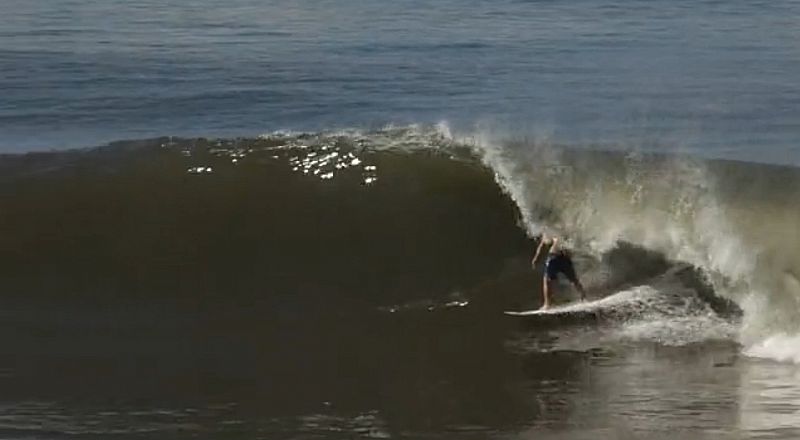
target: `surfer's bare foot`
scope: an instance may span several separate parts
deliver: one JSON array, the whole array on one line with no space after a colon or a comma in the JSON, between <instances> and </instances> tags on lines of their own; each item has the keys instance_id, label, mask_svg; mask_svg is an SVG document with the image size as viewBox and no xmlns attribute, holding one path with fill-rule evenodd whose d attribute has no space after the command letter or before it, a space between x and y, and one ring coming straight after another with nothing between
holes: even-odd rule
<instances>
[{"instance_id":1,"label":"surfer's bare foot","mask_svg":"<svg viewBox=\"0 0 800 440\"><path fill-rule=\"evenodd\" d=\"M545 304L541 306L539 310L545 311L543 310L548 310L550 306L547 304Z\"/></svg>"}]
</instances>

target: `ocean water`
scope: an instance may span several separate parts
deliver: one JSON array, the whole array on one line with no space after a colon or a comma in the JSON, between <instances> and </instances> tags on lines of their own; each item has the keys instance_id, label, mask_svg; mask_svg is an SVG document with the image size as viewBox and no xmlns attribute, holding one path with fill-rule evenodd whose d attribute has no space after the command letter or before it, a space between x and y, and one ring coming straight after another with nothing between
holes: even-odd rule
<instances>
[{"instance_id":1,"label":"ocean water","mask_svg":"<svg viewBox=\"0 0 800 440\"><path fill-rule=\"evenodd\" d=\"M0 203L0 437L27 439L319 439L399 438L406 439L792 439L800 437L800 113L799 3L595 1L282 2L0 1ZM591 302L567 305L568 314L536 317L508 316L502 312L540 306L542 268L530 264L539 233L557 233L570 248ZM571 304L577 294L562 282L554 301Z\"/></svg>"},{"instance_id":2,"label":"ocean water","mask_svg":"<svg viewBox=\"0 0 800 440\"><path fill-rule=\"evenodd\" d=\"M561 142L667 148L777 163L798 164L797 125L800 96L797 16L800 12L797 2L593 1L420 1L387 3L375 1L263 1L249 0L184 2L67 0L55 3L43 0L4 0L0 28L0 89L0 150L7 152L93 146L116 140L171 135L244 136L284 129L309 131L445 121L462 131L491 130L519 137L544 137Z\"/></svg>"}]
</instances>

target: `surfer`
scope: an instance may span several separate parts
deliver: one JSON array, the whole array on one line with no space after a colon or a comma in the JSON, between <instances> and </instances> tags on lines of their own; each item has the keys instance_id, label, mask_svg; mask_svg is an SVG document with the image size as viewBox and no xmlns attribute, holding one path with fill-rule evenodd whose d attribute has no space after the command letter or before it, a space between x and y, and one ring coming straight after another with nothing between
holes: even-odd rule
<instances>
[{"instance_id":1,"label":"surfer","mask_svg":"<svg viewBox=\"0 0 800 440\"><path fill-rule=\"evenodd\" d=\"M567 278L580 293L582 302L586 296L583 287L576 275L574 267L569 250L558 244L559 242L557 237L548 238L544 233L542 235L532 260L532 266L536 268L536 263L545 246L549 246L546 259L543 280L543 304L541 309L548 309L550 305L550 295L555 293L555 283L559 273L563 273Z\"/></svg>"}]
</instances>

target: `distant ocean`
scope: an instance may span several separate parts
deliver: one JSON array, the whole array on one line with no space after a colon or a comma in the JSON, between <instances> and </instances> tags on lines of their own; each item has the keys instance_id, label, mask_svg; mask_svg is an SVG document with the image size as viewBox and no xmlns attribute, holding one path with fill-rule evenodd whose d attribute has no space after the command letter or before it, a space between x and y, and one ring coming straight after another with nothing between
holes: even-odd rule
<instances>
[{"instance_id":1,"label":"distant ocean","mask_svg":"<svg viewBox=\"0 0 800 440\"><path fill-rule=\"evenodd\" d=\"M566 143L641 146L694 151L707 155L800 164L797 141L800 112L800 56L797 51L799 5L795 2L494 1L378 2L232 0L225 2L42 0L4 0L0 28L0 151L11 152L93 146L116 140L169 136L251 136L282 129L308 131L443 122L465 133L480 130L516 137L544 137Z\"/></svg>"},{"instance_id":2,"label":"distant ocean","mask_svg":"<svg viewBox=\"0 0 800 440\"><path fill-rule=\"evenodd\" d=\"M369 2L231 0L227 2L2 0L0 19L0 437L24 439L364 439L723 439L800 438L800 2L495 1ZM541 233L557 234L570 249L590 299L557 316L517 317L502 313L537 308L541 302L542 264L530 266ZM568 284L559 283L554 300L561 305L578 299Z\"/></svg>"}]
</instances>

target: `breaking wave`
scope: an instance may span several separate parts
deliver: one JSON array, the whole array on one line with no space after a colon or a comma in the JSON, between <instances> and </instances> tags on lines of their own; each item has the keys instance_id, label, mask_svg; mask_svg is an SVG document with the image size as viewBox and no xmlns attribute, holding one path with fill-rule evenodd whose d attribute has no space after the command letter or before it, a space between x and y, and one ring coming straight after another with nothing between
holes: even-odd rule
<instances>
[{"instance_id":1,"label":"breaking wave","mask_svg":"<svg viewBox=\"0 0 800 440\"><path fill-rule=\"evenodd\" d=\"M669 260L686 262L700 269L703 277L717 295L734 301L744 312L738 336L748 355L783 360L797 360L800 346L790 343L800 332L800 281L800 203L800 170L789 167L648 153L634 149L622 151L602 151L554 145L546 141L509 141L472 133L461 140L474 146L488 166L495 171L497 181L519 206L529 236L545 231L565 235L577 249L589 249L593 255L603 255L622 241L658 253ZM640 335L645 327L653 331L657 326L643 324L629 330ZM663 330L678 327L685 328L688 324L678 323Z\"/></svg>"},{"instance_id":2,"label":"breaking wave","mask_svg":"<svg viewBox=\"0 0 800 440\"><path fill-rule=\"evenodd\" d=\"M0 193L5 201L0 223L4 231L1 270L6 297L91 298L118 299L141 298L225 298L272 303L278 321L301 313L331 316L362 308L389 312L482 309L494 312L512 306L529 307L540 279L530 271L530 253L538 233L561 233L573 247L584 284L598 297L607 296L601 306L624 317L618 337L679 345L711 339L738 339L747 355L798 362L797 338L800 333L800 255L800 172L794 168L669 155L556 145L542 140L511 140L475 133L452 133L445 123L434 126L402 126L373 131L348 130L324 133L271 133L255 139L162 139L120 142L100 149L8 156L0 159Z\"/></svg>"}]
</instances>

